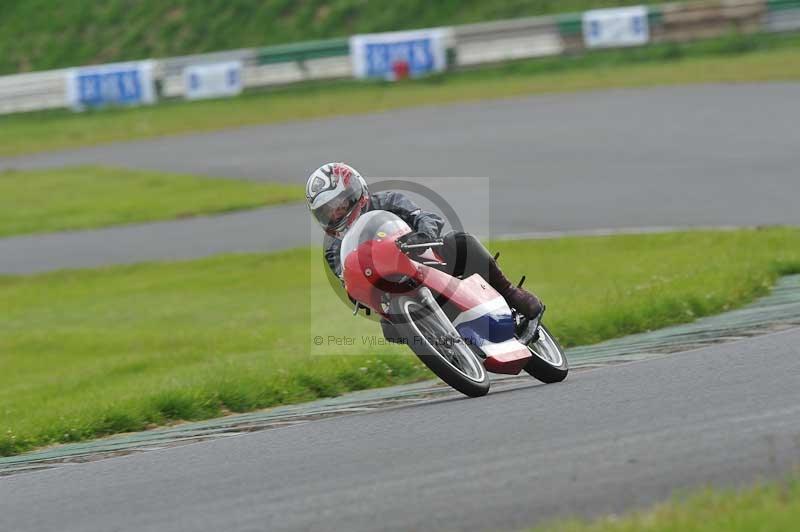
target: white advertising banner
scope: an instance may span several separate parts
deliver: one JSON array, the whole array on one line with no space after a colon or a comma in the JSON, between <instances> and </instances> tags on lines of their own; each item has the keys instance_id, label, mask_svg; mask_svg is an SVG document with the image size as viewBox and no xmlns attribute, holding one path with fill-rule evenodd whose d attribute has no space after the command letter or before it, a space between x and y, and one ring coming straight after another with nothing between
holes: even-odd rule
<instances>
[{"instance_id":1,"label":"white advertising banner","mask_svg":"<svg viewBox=\"0 0 800 532\"><path fill-rule=\"evenodd\" d=\"M243 89L242 75L243 67L241 61L231 61L229 62L188 66L184 70L184 94L187 99L196 99L228 97L240 94Z\"/></svg>"},{"instance_id":2,"label":"white advertising banner","mask_svg":"<svg viewBox=\"0 0 800 532\"><path fill-rule=\"evenodd\" d=\"M100 107L110 105L132 105L151 104L156 101L156 96L153 73L155 65L155 61L140 61L138 62L118 63L70 69L67 74L67 100L74 109L79 110L91 107Z\"/></svg>"},{"instance_id":3,"label":"white advertising banner","mask_svg":"<svg viewBox=\"0 0 800 532\"><path fill-rule=\"evenodd\" d=\"M444 70L447 65L446 48L450 30L445 28L358 35L350 37L350 54L355 78L381 78L391 80L406 76L414 77L433 72Z\"/></svg>"},{"instance_id":4,"label":"white advertising banner","mask_svg":"<svg viewBox=\"0 0 800 532\"><path fill-rule=\"evenodd\" d=\"M590 10L583 13L582 24L585 45L589 48L633 46L646 44L649 40L649 27L647 15L647 8L643 6L634 6L632 7Z\"/></svg>"}]
</instances>

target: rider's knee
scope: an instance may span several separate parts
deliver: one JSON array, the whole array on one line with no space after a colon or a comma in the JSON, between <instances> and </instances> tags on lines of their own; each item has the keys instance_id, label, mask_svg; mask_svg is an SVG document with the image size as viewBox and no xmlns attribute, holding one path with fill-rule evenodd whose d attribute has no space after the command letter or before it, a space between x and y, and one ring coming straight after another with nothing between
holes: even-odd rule
<instances>
[{"instance_id":1,"label":"rider's knee","mask_svg":"<svg viewBox=\"0 0 800 532\"><path fill-rule=\"evenodd\" d=\"M480 244L479 240L472 234L462 231L451 231L442 237L444 245L452 248L453 249L467 249L471 248L477 244Z\"/></svg>"}]
</instances>

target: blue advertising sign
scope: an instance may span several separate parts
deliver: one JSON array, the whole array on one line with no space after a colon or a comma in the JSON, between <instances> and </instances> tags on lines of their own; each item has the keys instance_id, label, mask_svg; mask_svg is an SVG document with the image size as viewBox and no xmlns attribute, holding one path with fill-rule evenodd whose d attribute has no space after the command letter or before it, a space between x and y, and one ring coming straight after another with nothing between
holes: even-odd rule
<instances>
[{"instance_id":1,"label":"blue advertising sign","mask_svg":"<svg viewBox=\"0 0 800 532\"><path fill-rule=\"evenodd\" d=\"M428 38L389 43L370 43L366 45L367 67L367 77L385 77L392 72L393 65L400 61L405 62L408 66L409 74L417 75L435 71L435 62L432 39Z\"/></svg>"},{"instance_id":2,"label":"blue advertising sign","mask_svg":"<svg viewBox=\"0 0 800 532\"><path fill-rule=\"evenodd\" d=\"M361 78L374 78L395 79L400 72L413 77L446 69L446 29L432 29L413 31L351 36L350 43L351 58L355 76Z\"/></svg>"},{"instance_id":3,"label":"blue advertising sign","mask_svg":"<svg viewBox=\"0 0 800 532\"><path fill-rule=\"evenodd\" d=\"M68 99L74 108L79 109L112 105L135 105L155 102L155 94L152 75L153 63L149 61L115 64L73 69L69 74L68 89Z\"/></svg>"}]
</instances>

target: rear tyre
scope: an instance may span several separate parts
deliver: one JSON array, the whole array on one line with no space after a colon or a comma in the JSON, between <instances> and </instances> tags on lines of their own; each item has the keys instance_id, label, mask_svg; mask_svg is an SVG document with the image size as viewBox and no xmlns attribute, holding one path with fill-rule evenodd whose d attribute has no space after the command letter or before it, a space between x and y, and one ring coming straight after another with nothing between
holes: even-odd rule
<instances>
[{"instance_id":1,"label":"rear tyre","mask_svg":"<svg viewBox=\"0 0 800 532\"><path fill-rule=\"evenodd\" d=\"M464 341L455 332L451 324L443 324L437 315L415 298L403 296L392 299L390 306L395 328L405 340L405 342L427 367L443 381L458 391L470 397L479 397L488 394L490 382L482 362Z\"/></svg>"},{"instance_id":2,"label":"rear tyre","mask_svg":"<svg viewBox=\"0 0 800 532\"><path fill-rule=\"evenodd\" d=\"M538 339L535 341L530 342L527 346L533 356L531 358L523 369L533 377L545 383L554 383L563 381L567 376L569 368L567 359L562 348L556 339L544 325L540 325Z\"/></svg>"}]
</instances>

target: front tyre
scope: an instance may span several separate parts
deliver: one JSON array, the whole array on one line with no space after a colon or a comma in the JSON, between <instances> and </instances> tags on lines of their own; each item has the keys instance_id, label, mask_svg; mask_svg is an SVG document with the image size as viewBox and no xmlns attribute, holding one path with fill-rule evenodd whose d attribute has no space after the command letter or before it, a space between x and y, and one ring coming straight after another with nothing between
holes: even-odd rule
<instances>
[{"instance_id":1,"label":"front tyre","mask_svg":"<svg viewBox=\"0 0 800 532\"><path fill-rule=\"evenodd\" d=\"M523 369L529 374L535 378L545 383L554 383L563 381L567 376L569 368L567 359L562 348L558 342L544 325L540 325L538 337L535 342L530 342L527 346L533 356L531 358Z\"/></svg>"},{"instance_id":2,"label":"front tyre","mask_svg":"<svg viewBox=\"0 0 800 532\"><path fill-rule=\"evenodd\" d=\"M482 362L462 339L458 335L450 322L442 322L447 319L441 311L437 312L416 299L408 296L393 298L390 305L395 327L407 344L427 367L443 381L458 391L470 397L479 397L488 394L490 382Z\"/></svg>"}]
</instances>

